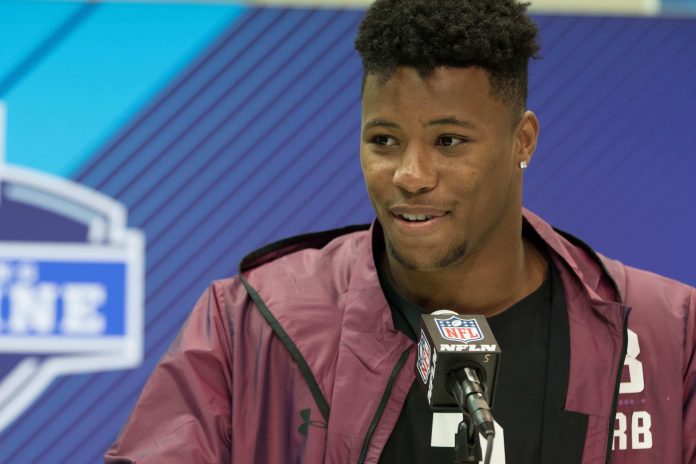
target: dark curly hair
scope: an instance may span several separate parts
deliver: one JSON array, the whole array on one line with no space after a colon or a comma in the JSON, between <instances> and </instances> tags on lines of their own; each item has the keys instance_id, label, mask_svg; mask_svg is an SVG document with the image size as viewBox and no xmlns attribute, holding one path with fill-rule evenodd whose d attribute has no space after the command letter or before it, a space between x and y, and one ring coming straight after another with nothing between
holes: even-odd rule
<instances>
[{"instance_id":1,"label":"dark curly hair","mask_svg":"<svg viewBox=\"0 0 696 464\"><path fill-rule=\"evenodd\" d=\"M422 76L428 76L438 66L463 67L478 66L490 72L492 96L512 106L517 110L523 111L526 106L528 65L529 58L535 58L539 48L537 41L537 27L527 14L528 3L520 3L515 0L376 0L369 8L360 26L355 45L362 58L365 75L372 73L388 80L399 66L414 67Z\"/></svg>"}]
</instances>

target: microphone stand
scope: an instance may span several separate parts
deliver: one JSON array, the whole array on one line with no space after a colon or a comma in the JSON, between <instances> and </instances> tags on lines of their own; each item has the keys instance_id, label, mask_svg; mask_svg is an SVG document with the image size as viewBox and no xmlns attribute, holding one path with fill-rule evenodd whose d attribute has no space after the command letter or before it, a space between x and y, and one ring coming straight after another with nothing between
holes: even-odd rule
<instances>
[{"instance_id":1,"label":"microphone stand","mask_svg":"<svg viewBox=\"0 0 696 464\"><path fill-rule=\"evenodd\" d=\"M482 453L477 430L468 414L463 411L463 420L459 423L457 432L455 435L455 455L454 464L476 463L480 463Z\"/></svg>"},{"instance_id":2,"label":"microphone stand","mask_svg":"<svg viewBox=\"0 0 696 464\"><path fill-rule=\"evenodd\" d=\"M485 464L490 464L493 438L495 434L494 427L494 422L489 410L485 395L481 387L481 383L475 371L467 366L451 372L448 376L448 385L450 393L454 396L463 415L463 420L459 423L457 432L455 436L455 457L454 464L480 463L482 459L482 454L479 437L479 430L486 435L487 445Z\"/></svg>"}]
</instances>

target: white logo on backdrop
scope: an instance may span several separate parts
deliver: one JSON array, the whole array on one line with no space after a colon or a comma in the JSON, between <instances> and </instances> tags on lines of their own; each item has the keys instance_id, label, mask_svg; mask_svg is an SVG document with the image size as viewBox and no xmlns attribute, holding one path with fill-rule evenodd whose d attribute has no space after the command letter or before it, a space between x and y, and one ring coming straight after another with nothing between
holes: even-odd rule
<instances>
[{"instance_id":1,"label":"white logo on backdrop","mask_svg":"<svg viewBox=\"0 0 696 464\"><path fill-rule=\"evenodd\" d=\"M0 381L0 432L9 426L43 393L58 376L138 367L143 360L144 238L140 231L126 228L127 213L123 205L103 194L68 180L33 170L5 164L5 132L7 113L5 105L0 101L0 203L0 207L20 207L44 218L40 225L24 224L14 232L29 230L36 236L31 240L16 238L0 240L0 357L22 357ZM52 240L52 230L31 230L32 226L51 229L51 218L65 220L86 230L84 241ZM11 216L0 227L12 228L15 221L22 222L28 218ZM49 237L40 241L35 240L37 235Z\"/></svg>"}]
</instances>

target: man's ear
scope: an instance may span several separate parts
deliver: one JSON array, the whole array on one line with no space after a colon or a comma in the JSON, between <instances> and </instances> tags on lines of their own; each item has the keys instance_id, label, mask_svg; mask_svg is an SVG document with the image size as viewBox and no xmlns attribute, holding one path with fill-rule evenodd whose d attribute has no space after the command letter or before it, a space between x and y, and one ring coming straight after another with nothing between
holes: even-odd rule
<instances>
[{"instance_id":1,"label":"man's ear","mask_svg":"<svg viewBox=\"0 0 696 464\"><path fill-rule=\"evenodd\" d=\"M531 111L525 111L515 130L515 163L519 166L526 166L530 164L533 155L536 149L539 131L539 122L535 114Z\"/></svg>"}]
</instances>

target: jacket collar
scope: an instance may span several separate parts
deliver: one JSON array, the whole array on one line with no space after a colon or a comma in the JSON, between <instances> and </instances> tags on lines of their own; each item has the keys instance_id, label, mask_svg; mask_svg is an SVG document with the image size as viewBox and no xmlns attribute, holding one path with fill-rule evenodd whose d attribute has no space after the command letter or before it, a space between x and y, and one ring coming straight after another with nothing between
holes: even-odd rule
<instances>
[{"instance_id":1,"label":"jacket collar","mask_svg":"<svg viewBox=\"0 0 696 464\"><path fill-rule=\"evenodd\" d=\"M523 218L555 254L555 261L560 262L573 273L582 289L591 300L610 302L618 302L622 299L613 278L607 271L601 258L587 245L576 238L555 229L539 217L527 209L523 209Z\"/></svg>"},{"instance_id":2,"label":"jacket collar","mask_svg":"<svg viewBox=\"0 0 696 464\"><path fill-rule=\"evenodd\" d=\"M529 211L523 210L525 220L542 239L553 253L551 257L559 271L564 288L570 331L570 365L565 410L586 414L590 417L585 451L587 455L604 456L606 444L605 438L608 433L618 391L619 378L625 356L627 319L630 309L622 303L622 290L625 286L623 268L618 262L608 260L594 252L591 248L576 238L558 231Z\"/></svg>"}]
</instances>

